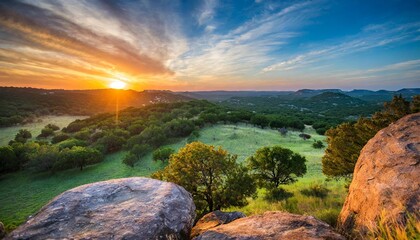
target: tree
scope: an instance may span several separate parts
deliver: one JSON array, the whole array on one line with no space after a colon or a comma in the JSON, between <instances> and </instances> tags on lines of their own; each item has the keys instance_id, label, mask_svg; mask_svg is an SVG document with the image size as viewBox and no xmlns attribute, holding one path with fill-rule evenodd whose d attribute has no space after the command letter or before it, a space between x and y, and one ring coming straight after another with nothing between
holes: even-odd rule
<instances>
[{"instance_id":1,"label":"tree","mask_svg":"<svg viewBox=\"0 0 420 240\"><path fill-rule=\"evenodd\" d=\"M101 162L103 160L103 156L98 150L91 148L76 146L69 149L67 148L61 151L58 160L54 165L54 170L60 170L72 168L79 168L81 172L85 166L90 165Z\"/></svg>"},{"instance_id":2,"label":"tree","mask_svg":"<svg viewBox=\"0 0 420 240\"><path fill-rule=\"evenodd\" d=\"M351 180L355 165L362 149L366 144L378 131L408 114L417 112L416 111L412 111L413 107L410 107L410 103L400 96L394 96L393 100L384 104L384 108L381 112L376 112L371 119L363 118L359 118L357 122L353 123L343 123L334 128L330 128L326 133L328 146L322 159L322 172L329 177L343 177Z\"/></svg>"},{"instance_id":3,"label":"tree","mask_svg":"<svg viewBox=\"0 0 420 240\"><path fill-rule=\"evenodd\" d=\"M156 161L160 160L160 161L164 162L168 161L170 157L170 156L176 151L171 148L162 148L155 150L153 153L153 160Z\"/></svg>"},{"instance_id":4,"label":"tree","mask_svg":"<svg viewBox=\"0 0 420 240\"><path fill-rule=\"evenodd\" d=\"M247 159L248 166L260 186L270 189L274 188L278 188L280 184L288 184L296 181L297 177L301 177L305 174L307 169L305 164L306 158L288 149L277 146L272 147L265 147L258 149L254 155Z\"/></svg>"},{"instance_id":5,"label":"tree","mask_svg":"<svg viewBox=\"0 0 420 240\"><path fill-rule=\"evenodd\" d=\"M127 165L133 168L136 162L138 162L138 158L134 154L130 152L131 153L129 153L123 158L122 162Z\"/></svg>"},{"instance_id":6,"label":"tree","mask_svg":"<svg viewBox=\"0 0 420 240\"><path fill-rule=\"evenodd\" d=\"M323 148L324 146L323 142L319 140L315 141L314 142L312 145L314 148L319 149Z\"/></svg>"},{"instance_id":7,"label":"tree","mask_svg":"<svg viewBox=\"0 0 420 240\"><path fill-rule=\"evenodd\" d=\"M124 144L125 143L125 139L124 138L113 134L114 133L108 133L110 134L106 134L105 136L98 140L97 144L102 145L107 153L115 152L120 150Z\"/></svg>"},{"instance_id":8,"label":"tree","mask_svg":"<svg viewBox=\"0 0 420 240\"><path fill-rule=\"evenodd\" d=\"M26 143L27 140L31 138L32 138L32 136L31 132L26 129L20 129L18 133L15 136L15 141L18 142L22 143Z\"/></svg>"},{"instance_id":9,"label":"tree","mask_svg":"<svg viewBox=\"0 0 420 240\"><path fill-rule=\"evenodd\" d=\"M243 206L247 204L246 198L254 194L256 190L254 182L245 167L236 163L237 156L228 154L225 150L199 142L193 142L180 149L178 153L172 155L166 168L153 174L152 177L171 182L181 185L192 194L199 215L230 206Z\"/></svg>"},{"instance_id":10,"label":"tree","mask_svg":"<svg viewBox=\"0 0 420 240\"><path fill-rule=\"evenodd\" d=\"M251 123L255 125L260 126L262 128L267 127L270 121L266 116L259 114L255 115L251 118Z\"/></svg>"},{"instance_id":11,"label":"tree","mask_svg":"<svg viewBox=\"0 0 420 240\"><path fill-rule=\"evenodd\" d=\"M60 134L59 134L53 137L51 141L51 143L55 144L66 140L70 138L70 136L66 134L62 133Z\"/></svg>"},{"instance_id":12,"label":"tree","mask_svg":"<svg viewBox=\"0 0 420 240\"><path fill-rule=\"evenodd\" d=\"M138 160L139 160L149 152L153 149L148 145L146 144L137 144L132 148L131 153L135 155Z\"/></svg>"},{"instance_id":13,"label":"tree","mask_svg":"<svg viewBox=\"0 0 420 240\"><path fill-rule=\"evenodd\" d=\"M59 158L59 150L57 146L53 145L40 145L38 149L38 151L31 153L29 157L30 159L28 163L28 168L31 169L36 172L52 171L56 162Z\"/></svg>"},{"instance_id":14,"label":"tree","mask_svg":"<svg viewBox=\"0 0 420 240\"><path fill-rule=\"evenodd\" d=\"M12 147L10 146L2 146L4 147L0 147L0 174L6 173L18 170L19 168L19 163L15 154Z\"/></svg>"},{"instance_id":15,"label":"tree","mask_svg":"<svg viewBox=\"0 0 420 240\"><path fill-rule=\"evenodd\" d=\"M44 127L47 128L49 128L53 130L54 131L56 131L60 129L61 128L54 124L48 124Z\"/></svg>"}]
</instances>

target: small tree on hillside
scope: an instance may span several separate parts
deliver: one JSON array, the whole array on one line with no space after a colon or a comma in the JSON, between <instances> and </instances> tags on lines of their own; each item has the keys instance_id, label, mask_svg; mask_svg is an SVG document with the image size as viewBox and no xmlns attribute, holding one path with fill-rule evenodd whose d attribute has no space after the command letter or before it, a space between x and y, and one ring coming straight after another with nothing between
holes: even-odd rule
<instances>
[{"instance_id":1,"label":"small tree on hillside","mask_svg":"<svg viewBox=\"0 0 420 240\"><path fill-rule=\"evenodd\" d=\"M152 175L153 178L169 181L181 185L192 194L199 215L230 206L243 206L247 204L246 198L254 194L256 190L254 182L245 167L236 163L237 156L228 154L228 152L220 148L216 148L200 142L193 142L180 149L178 153L172 155L170 159L169 164L165 169Z\"/></svg>"},{"instance_id":2,"label":"small tree on hillside","mask_svg":"<svg viewBox=\"0 0 420 240\"><path fill-rule=\"evenodd\" d=\"M22 143L26 143L27 140L31 138L32 138L32 136L31 132L26 129L20 129L18 133L15 136L15 141L18 142Z\"/></svg>"},{"instance_id":3,"label":"small tree on hillside","mask_svg":"<svg viewBox=\"0 0 420 240\"><path fill-rule=\"evenodd\" d=\"M163 162L167 162L172 154L176 151L171 148L160 148L162 149L158 149L153 152L153 159L154 161L158 161L159 160Z\"/></svg>"},{"instance_id":4,"label":"small tree on hillside","mask_svg":"<svg viewBox=\"0 0 420 240\"><path fill-rule=\"evenodd\" d=\"M307 172L306 163L306 158L288 149L277 146L273 147L265 147L258 149L254 155L247 159L247 163L259 185L268 189L278 188L282 184L289 184L296 181L297 177L301 177Z\"/></svg>"}]
</instances>

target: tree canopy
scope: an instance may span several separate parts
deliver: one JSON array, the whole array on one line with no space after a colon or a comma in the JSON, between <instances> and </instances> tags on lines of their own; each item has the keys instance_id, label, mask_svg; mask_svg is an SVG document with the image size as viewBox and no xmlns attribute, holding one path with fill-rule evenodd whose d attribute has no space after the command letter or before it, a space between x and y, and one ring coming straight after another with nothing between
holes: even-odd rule
<instances>
[{"instance_id":1,"label":"tree canopy","mask_svg":"<svg viewBox=\"0 0 420 240\"><path fill-rule=\"evenodd\" d=\"M384 104L384 110L375 113L371 119L365 118L359 118L357 122L351 123L343 123L334 128L329 129L326 133L327 137L328 146L322 159L322 172L329 177L344 177L351 180L355 165L362 149L366 144L378 131L408 114L418 112L419 97L415 96L411 104L400 95L398 96L394 96L392 101Z\"/></svg>"},{"instance_id":2,"label":"tree canopy","mask_svg":"<svg viewBox=\"0 0 420 240\"><path fill-rule=\"evenodd\" d=\"M307 172L306 163L306 158L297 153L295 153L289 149L284 148L280 146L275 146L273 147L264 147L257 150L255 154L247 159L248 166L260 186L270 189L274 188L278 188L280 184L287 184L295 182L297 177L301 177Z\"/></svg>"},{"instance_id":3,"label":"tree canopy","mask_svg":"<svg viewBox=\"0 0 420 240\"><path fill-rule=\"evenodd\" d=\"M255 184L248 172L246 167L236 163L237 155L231 155L225 150L199 142L193 142L180 149L178 153L171 155L168 166L164 170L154 173L152 177L181 185L192 194L199 214L200 215L229 206L243 206L247 204L246 198L254 194L256 190Z\"/></svg>"}]
</instances>

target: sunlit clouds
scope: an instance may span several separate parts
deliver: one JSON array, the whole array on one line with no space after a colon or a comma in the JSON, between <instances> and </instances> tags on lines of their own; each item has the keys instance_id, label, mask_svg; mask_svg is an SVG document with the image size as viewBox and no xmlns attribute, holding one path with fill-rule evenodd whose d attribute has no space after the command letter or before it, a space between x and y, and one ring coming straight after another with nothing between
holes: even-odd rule
<instances>
[{"instance_id":1,"label":"sunlit clouds","mask_svg":"<svg viewBox=\"0 0 420 240\"><path fill-rule=\"evenodd\" d=\"M24 86L73 89L108 88L113 79L119 79L132 89L211 90L219 89L234 90L254 89L259 90L286 90L311 87L374 88L384 80L387 88L414 87L419 85L420 36L420 19L411 16L411 12L400 11L404 16L386 20L380 15L376 19L349 26L348 32L334 34L330 14L340 7L338 3L326 1L218 1L214 0L192 1L112 1L103 0L81 1L76 0L42 1L0 1L0 86ZM321 34L318 30L327 28L331 25L331 32ZM413 3L406 11L415 11L417 4ZM357 58L367 62L363 66L357 64Z\"/></svg>"}]
</instances>

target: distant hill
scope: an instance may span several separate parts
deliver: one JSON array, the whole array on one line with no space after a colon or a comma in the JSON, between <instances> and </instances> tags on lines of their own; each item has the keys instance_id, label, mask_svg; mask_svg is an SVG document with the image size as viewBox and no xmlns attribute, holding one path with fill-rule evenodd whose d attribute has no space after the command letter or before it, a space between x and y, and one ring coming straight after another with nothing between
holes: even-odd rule
<instances>
[{"instance_id":1,"label":"distant hill","mask_svg":"<svg viewBox=\"0 0 420 240\"><path fill-rule=\"evenodd\" d=\"M192 92L177 92L177 94L197 99L203 99L211 101L223 101L228 99L232 97L251 97L266 96L270 96L287 95L293 93L292 91L194 91Z\"/></svg>"},{"instance_id":2,"label":"distant hill","mask_svg":"<svg viewBox=\"0 0 420 240\"><path fill-rule=\"evenodd\" d=\"M169 91L150 91L146 90L141 92L130 90L117 90L111 89L89 90L59 90L61 89L52 90L29 88L0 87L0 126L6 126L31 120L34 116L45 115L61 115L65 114L74 115L90 115L103 112L115 111L117 99L118 95L119 108L122 109L129 107L138 107L158 103L164 103L182 101L188 101L192 99Z\"/></svg>"}]
</instances>

